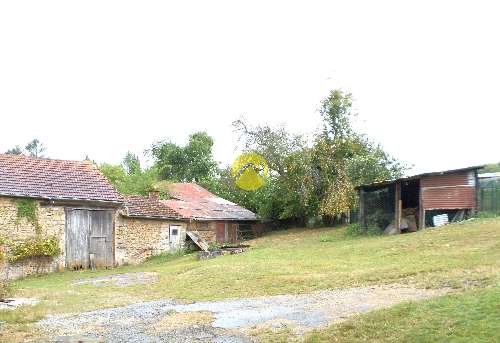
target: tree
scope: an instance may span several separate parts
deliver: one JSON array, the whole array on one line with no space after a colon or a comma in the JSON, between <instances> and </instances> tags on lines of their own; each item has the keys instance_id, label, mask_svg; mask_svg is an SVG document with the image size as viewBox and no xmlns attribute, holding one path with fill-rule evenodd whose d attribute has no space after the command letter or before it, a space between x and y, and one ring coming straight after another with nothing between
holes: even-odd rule
<instances>
[{"instance_id":1,"label":"tree","mask_svg":"<svg viewBox=\"0 0 500 343\"><path fill-rule=\"evenodd\" d=\"M385 152L382 148L354 130L353 123L355 115L352 109L352 94L333 89L322 101L319 111L323 120L323 130L309 139L302 135L292 134L283 125L275 128L266 125L252 126L242 119L233 123L234 128L240 135L239 139L244 151L252 151L262 155L267 160L270 170L270 175L265 186L254 193L234 190L235 185L225 179L217 185L222 193L226 192L234 202L248 204L254 207L261 216L277 220L291 220L303 224L307 219L321 216L327 219L346 213L356 205L356 196L355 187L363 183L369 183L400 176L405 167Z\"/></svg>"},{"instance_id":2,"label":"tree","mask_svg":"<svg viewBox=\"0 0 500 343\"><path fill-rule=\"evenodd\" d=\"M161 179L179 182L200 182L214 177L216 173L217 165L213 157L212 149L213 147L213 139L205 132L197 132L190 135L188 144L184 146L179 146L169 141L162 141L154 143L151 148L150 152L155 160L155 165L158 169L159 173Z\"/></svg>"},{"instance_id":3,"label":"tree","mask_svg":"<svg viewBox=\"0 0 500 343\"><path fill-rule=\"evenodd\" d=\"M155 189L155 184L158 180L158 171L156 167L153 167L142 170L140 166L140 162L137 156L129 152L127 152L121 165L115 165L104 163L99 166L99 167L102 172L120 193L136 195L147 195L151 190Z\"/></svg>"},{"instance_id":4,"label":"tree","mask_svg":"<svg viewBox=\"0 0 500 343\"><path fill-rule=\"evenodd\" d=\"M488 164L483 168L482 172L487 173L493 173L500 172L500 163L491 163L493 164Z\"/></svg>"},{"instance_id":5,"label":"tree","mask_svg":"<svg viewBox=\"0 0 500 343\"><path fill-rule=\"evenodd\" d=\"M43 153L46 149L43 144L39 140L35 138L30 142L26 145L25 149L29 156L34 157L44 157Z\"/></svg>"},{"instance_id":6,"label":"tree","mask_svg":"<svg viewBox=\"0 0 500 343\"><path fill-rule=\"evenodd\" d=\"M344 213L355 206L356 196L354 187L366 183L370 183L401 176L406 167L387 154L380 146L373 143L363 135L355 132L352 125L354 116L352 109L352 93L345 94L340 90L333 90L321 103L320 113L323 119L324 128L322 133L317 136L314 147L316 171L318 169L321 186L320 193L321 203L320 210L323 215L334 216Z\"/></svg>"},{"instance_id":7,"label":"tree","mask_svg":"<svg viewBox=\"0 0 500 343\"><path fill-rule=\"evenodd\" d=\"M23 149L18 145L14 146L16 147L9 149L10 150L6 151L6 154L19 155L23 154Z\"/></svg>"},{"instance_id":8,"label":"tree","mask_svg":"<svg viewBox=\"0 0 500 343\"><path fill-rule=\"evenodd\" d=\"M240 119L233 122L233 128L239 135L239 141L242 145L243 151L253 151L263 156L266 160L271 171L278 174L283 174L285 171L285 161L287 157L294 152L302 150L305 146L305 138L301 135L289 133L284 125L274 128L267 125L259 126L252 126L243 119Z\"/></svg>"},{"instance_id":9,"label":"tree","mask_svg":"<svg viewBox=\"0 0 500 343\"><path fill-rule=\"evenodd\" d=\"M140 172L141 171L141 167L140 162L138 156L130 152L127 152L123 160L123 164L128 174L135 174Z\"/></svg>"},{"instance_id":10,"label":"tree","mask_svg":"<svg viewBox=\"0 0 500 343\"><path fill-rule=\"evenodd\" d=\"M328 96L321 101L321 106L319 110L324 122L324 129L325 135L333 141L341 141L348 138L353 134L352 119L355 115L352 111L352 106L353 102L351 93L344 94L344 93L341 89L331 90Z\"/></svg>"},{"instance_id":11,"label":"tree","mask_svg":"<svg viewBox=\"0 0 500 343\"><path fill-rule=\"evenodd\" d=\"M7 151L6 150L6 154L21 155L27 155L33 157L44 157L43 153L44 153L46 149L44 145L40 141L40 140L35 138L31 141L27 143L24 149L19 145L17 145Z\"/></svg>"}]
</instances>

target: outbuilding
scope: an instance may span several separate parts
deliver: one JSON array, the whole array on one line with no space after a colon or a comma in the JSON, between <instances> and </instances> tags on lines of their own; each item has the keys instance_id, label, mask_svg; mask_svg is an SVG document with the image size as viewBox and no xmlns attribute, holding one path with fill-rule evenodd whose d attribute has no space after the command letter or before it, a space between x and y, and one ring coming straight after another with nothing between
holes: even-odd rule
<instances>
[{"instance_id":1,"label":"outbuilding","mask_svg":"<svg viewBox=\"0 0 500 343\"><path fill-rule=\"evenodd\" d=\"M110 267L115 265L115 218L117 211L123 204L123 198L91 161L73 161L37 158L20 155L0 154L0 250L2 258L0 262L0 275L5 278L14 278L40 272L47 272L63 269L76 269L87 268L92 264L98 267ZM16 251L20 252L19 259L13 260L11 254Z\"/></svg>"},{"instance_id":2,"label":"outbuilding","mask_svg":"<svg viewBox=\"0 0 500 343\"><path fill-rule=\"evenodd\" d=\"M174 183L169 185L168 190L169 200L162 200L162 203L178 213L183 219L187 221L187 230L195 232L209 243L234 243L243 239L247 239L252 238L261 234L263 229L262 221L251 211L230 201L222 198L210 192L206 189L195 183Z\"/></svg>"},{"instance_id":3,"label":"outbuilding","mask_svg":"<svg viewBox=\"0 0 500 343\"><path fill-rule=\"evenodd\" d=\"M108 267L131 263L139 263L151 256L184 248L189 241L206 250L211 243L231 243L260 234L262 229L260 221L254 213L238 205L217 196L195 183L174 183L169 186L169 200L160 199L158 192L151 192L148 197L119 194L97 167L90 161L72 161L30 157L21 155L0 154L0 278L15 278L37 273L66 269L78 269Z\"/></svg>"},{"instance_id":4,"label":"outbuilding","mask_svg":"<svg viewBox=\"0 0 500 343\"><path fill-rule=\"evenodd\" d=\"M442 220L447 221L461 220L471 215L477 210L478 202L478 171L485 166L475 166L459 169L428 173L387 181L363 185L357 188L359 196L359 223L364 226L375 225L385 230L396 232L414 231L430 226L439 225Z\"/></svg>"}]
</instances>

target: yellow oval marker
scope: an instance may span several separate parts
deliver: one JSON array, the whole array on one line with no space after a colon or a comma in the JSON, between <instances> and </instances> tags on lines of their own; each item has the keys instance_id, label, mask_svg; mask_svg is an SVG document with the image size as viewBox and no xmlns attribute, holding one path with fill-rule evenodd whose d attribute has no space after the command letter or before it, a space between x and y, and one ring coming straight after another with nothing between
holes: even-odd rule
<instances>
[{"instance_id":1,"label":"yellow oval marker","mask_svg":"<svg viewBox=\"0 0 500 343\"><path fill-rule=\"evenodd\" d=\"M235 184L240 188L247 191L253 191L258 189L264 185L267 177L269 176L269 169L266 160L259 154L252 152L248 152L240 155L233 163L231 171L232 175L235 179Z\"/></svg>"}]
</instances>

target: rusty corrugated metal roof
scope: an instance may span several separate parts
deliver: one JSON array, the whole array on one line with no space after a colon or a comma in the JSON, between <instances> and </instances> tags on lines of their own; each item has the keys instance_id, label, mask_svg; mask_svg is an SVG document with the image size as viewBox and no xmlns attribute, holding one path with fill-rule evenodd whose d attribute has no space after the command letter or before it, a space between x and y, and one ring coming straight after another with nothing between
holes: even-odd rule
<instances>
[{"instance_id":1,"label":"rusty corrugated metal roof","mask_svg":"<svg viewBox=\"0 0 500 343\"><path fill-rule=\"evenodd\" d=\"M199 185L194 183L176 183L169 185L168 191L170 196L174 198L169 200L161 200L161 202L186 218L202 220L258 220L256 214L234 203L219 197L205 189Z\"/></svg>"},{"instance_id":2,"label":"rusty corrugated metal roof","mask_svg":"<svg viewBox=\"0 0 500 343\"><path fill-rule=\"evenodd\" d=\"M416 175L390 180L388 180L361 185L356 187L356 189L368 187L379 187L389 185L396 182L412 180L417 179L428 176L434 176L454 173L458 173L467 171L483 169L486 165L481 165L479 166L474 166L463 168L443 171L433 172L424 173Z\"/></svg>"}]
</instances>

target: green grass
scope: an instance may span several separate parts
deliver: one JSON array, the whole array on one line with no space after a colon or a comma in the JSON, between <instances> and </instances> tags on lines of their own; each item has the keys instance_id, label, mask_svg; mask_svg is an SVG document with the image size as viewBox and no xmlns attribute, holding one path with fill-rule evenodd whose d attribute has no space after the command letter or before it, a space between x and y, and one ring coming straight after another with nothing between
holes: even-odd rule
<instances>
[{"instance_id":1,"label":"green grass","mask_svg":"<svg viewBox=\"0 0 500 343\"><path fill-rule=\"evenodd\" d=\"M500 287L494 287L489 289L473 290L458 294L449 295L425 301L404 303L385 310L379 310L358 316L330 327L326 330L318 331L309 334L305 341L309 343L322 342L344 342L348 343L363 342L459 342L467 343L472 342L500 342Z\"/></svg>"},{"instance_id":2,"label":"green grass","mask_svg":"<svg viewBox=\"0 0 500 343\"><path fill-rule=\"evenodd\" d=\"M119 306L141 301L170 297L188 301L221 299L225 298L311 292L315 290L377 284L399 283L428 288L452 287L458 290L493 286L498 283L500 271L500 218L469 221L464 224L456 225L404 235L372 237L350 237L345 235L345 228L296 229L272 233L250 242L252 248L244 254L223 256L212 260L197 261L195 254L180 256L163 256L152 259L141 265L124 267L108 270L54 273L47 275L27 278L13 282L12 287L17 296L34 297L42 300L38 306L16 310L16 315L0 311L0 320L8 321L4 333L30 334L34 329L31 323L48 314L80 312L94 309ZM96 287L92 285L71 285L73 280L134 271L159 272L159 283L122 287Z\"/></svg>"}]
</instances>

